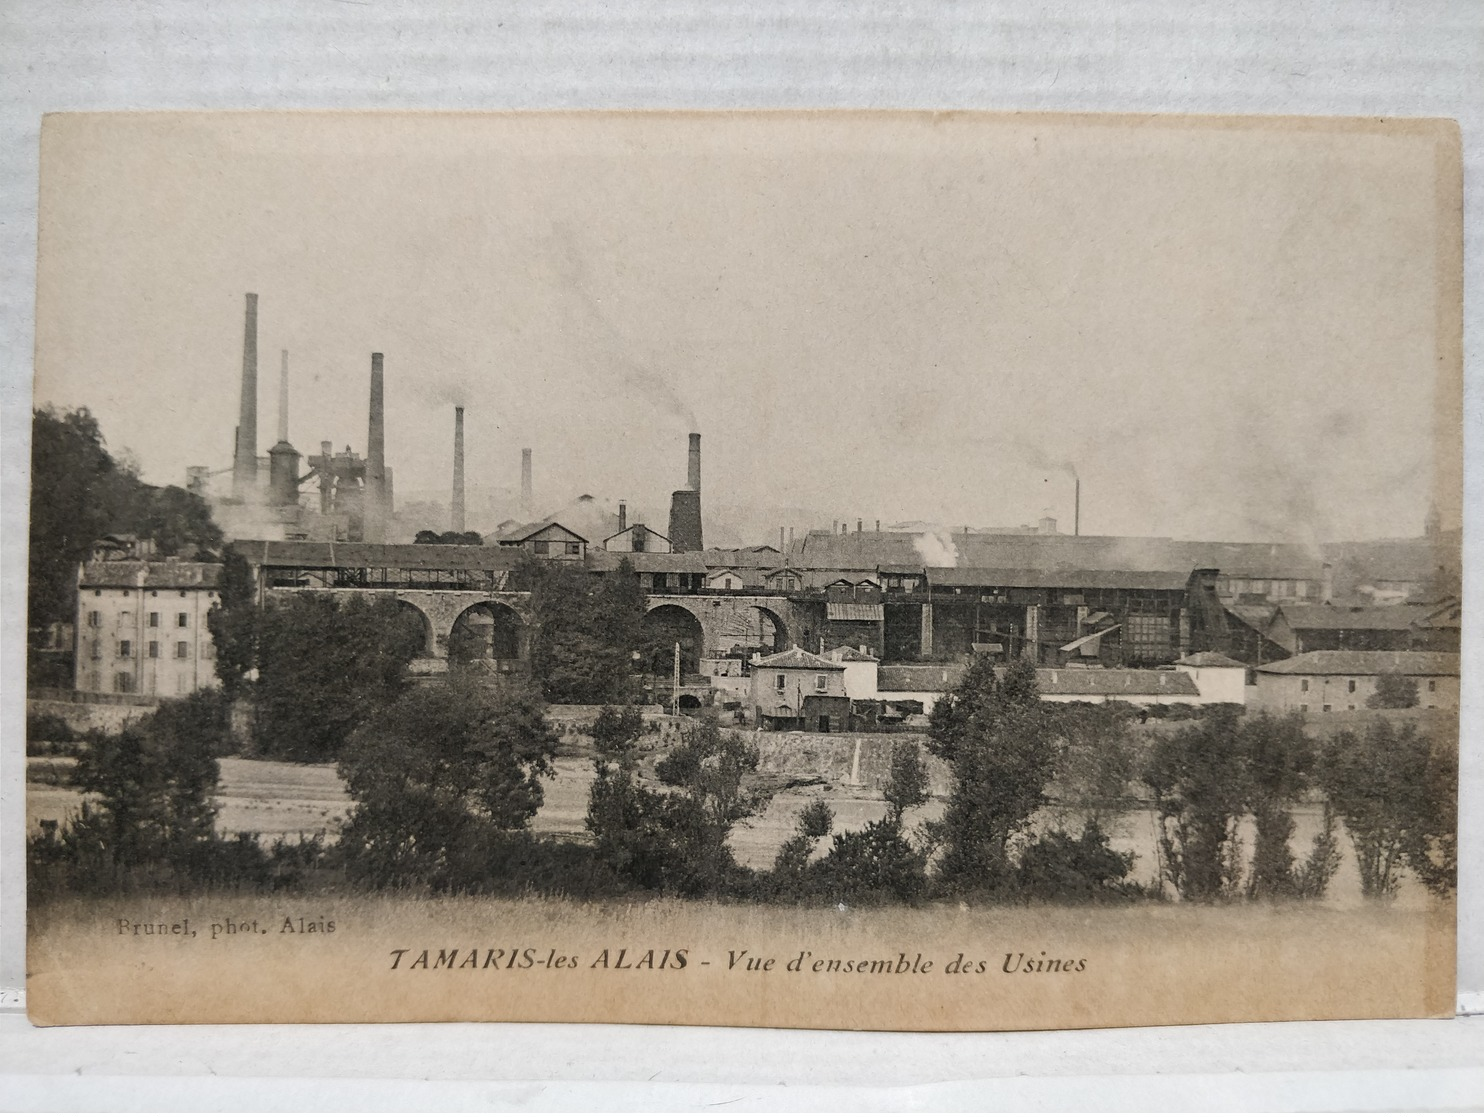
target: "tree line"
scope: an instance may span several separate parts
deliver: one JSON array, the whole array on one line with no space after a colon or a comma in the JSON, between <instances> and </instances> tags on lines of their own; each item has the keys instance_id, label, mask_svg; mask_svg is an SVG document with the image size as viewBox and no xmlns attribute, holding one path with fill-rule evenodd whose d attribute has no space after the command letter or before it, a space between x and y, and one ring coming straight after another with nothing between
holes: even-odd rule
<instances>
[{"instance_id":1,"label":"tree line","mask_svg":"<svg viewBox=\"0 0 1484 1117\"><path fill-rule=\"evenodd\" d=\"M1456 769L1453 751L1386 717L1317 742L1305 735L1301 718L1218 710L1172 728L1141 749L1132 712L1109 707L1056 707L1040 702L1028 664L1001 668L979 659L935 708L925 745L906 737L892 750L883 818L841 832L825 799L807 802L767 870L739 865L729 844L735 826L765 810L771 798L753 742L705 717L687 722L677 744L658 742L636 705L605 705L591 726L593 775L581 841L532 834L557 747L540 688L529 678L461 675L401 689L372 704L344 733L333 756L355 804L337 842L280 843L265 850L252 838L220 839L213 829L214 752L227 735L222 704L207 693L171 703L123 734L89 734L78 767L79 785L95 799L79 819L32 842L33 884L46 892L232 882L264 887L341 882L357 887L600 898L659 895L781 903L915 903L952 898L989 902L1118 902L1176 896L1189 901L1298 900L1322 897L1339 861L1343 826L1358 862L1364 895L1389 897L1407 870L1434 892L1450 891L1456 871ZM1133 856L1112 848L1106 821L1132 794L1152 799L1159 829L1157 882L1132 880ZM933 821L909 821L928 800L927 753L951 774L942 815ZM1293 851L1294 810L1317 801L1324 820L1308 850ZM1254 836L1250 856L1242 848L1244 822ZM1063 812L1047 826L1043 811Z\"/></svg>"}]
</instances>

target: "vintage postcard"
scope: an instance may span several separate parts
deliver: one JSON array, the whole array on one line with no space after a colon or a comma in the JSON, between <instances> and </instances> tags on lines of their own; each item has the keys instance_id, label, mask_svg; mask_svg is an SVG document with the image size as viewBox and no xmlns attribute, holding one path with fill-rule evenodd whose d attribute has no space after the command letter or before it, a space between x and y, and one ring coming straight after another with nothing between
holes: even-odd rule
<instances>
[{"instance_id":1,"label":"vintage postcard","mask_svg":"<svg viewBox=\"0 0 1484 1117\"><path fill-rule=\"evenodd\" d=\"M34 1022L600 1021L870 1029L1031 1029L1452 1014L1454 983L1462 484L1461 142L1452 121L886 113L216 114L53 115L43 126L30 536L27 719L28 1007Z\"/></svg>"}]
</instances>

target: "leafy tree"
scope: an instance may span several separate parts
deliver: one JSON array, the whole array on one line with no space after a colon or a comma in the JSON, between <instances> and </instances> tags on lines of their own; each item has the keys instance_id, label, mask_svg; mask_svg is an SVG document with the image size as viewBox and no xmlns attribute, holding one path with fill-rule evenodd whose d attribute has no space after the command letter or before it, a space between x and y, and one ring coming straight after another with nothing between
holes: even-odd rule
<instances>
[{"instance_id":1,"label":"leafy tree","mask_svg":"<svg viewBox=\"0 0 1484 1117\"><path fill-rule=\"evenodd\" d=\"M250 565L240 553L229 547L222 557L222 572L218 590L218 599L208 612L207 623L216 652L215 671L228 699L236 698L245 691L250 673L256 667L258 626L257 589Z\"/></svg>"},{"instance_id":2,"label":"leafy tree","mask_svg":"<svg viewBox=\"0 0 1484 1117\"><path fill-rule=\"evenodd\" d=\"M681 744L655 766L662 789L643 786L634 767L600 756L590 795L587 827L594 836L600 856L613 869L642 887L694 896L717 894L733 888L741 873L726 842L735 823L763 809L771 796L750 786L759 762L759 752L736 733L722 732L713 716L686 725Z\"/></svg>"},{"instance_id":3,"label":"leafy tree","mask_svg":"<svg viewBox=\"0 0 1484 1117\"><path fill-rule=\"evenodd\" d=\"M837 835L829 852L818 867L825 892L833 899L856 902L911 901L919 897L926 888L925 855L910 844L895 819L887 818L867 824L862 829Z\"/></svg>"},{"instance_id":4,"label":"leafy tree","mask_svg":"<svg viewBox=\"0 0 1484 1117\"><path fill-rule=\"evenodd\" d=\"M1295 827L1291 808L1309 789L1316 751L1305 734L1303 716L1295 713L1282 718L1263 711L1240 724L1241 751L1246 758L1249 783L1249 805L1255 821L1255 847L1247 894L1253 899L1293 896L1299 892L1299 881L1290 842ZM1311 863L1305 878L1309 889L1324 887L1315 877L1316 863Z\"/></svg>"},{"instance_id":5,"label":"leafy tree","mask_svg":"<svg viewBox=\"0 0 1484 1117\"><path fill-rule=\"evenodd\" d=\"M117 467L103 445L103 439L95 418L84 408L61 415L49 408L33 411L28 587L29 626L34 630L55 622L71 622L75 616L76 567L89 556L92 544L113 526L114 514L104 498Z\"/></svg>"},{"instance_id":6,"label":"leafy tree","mask_svg":"<svg viewBox=\"0 0 1484 1117\"><path fill-rule=\"evenodd\" d=\"M1240 747L1237 716L1225 713L1186 726L1157 742L1141 778L1153 789L1160 817L1160 849L1163 856L1163 875L1185 899L1213 900L1232 896L1241 876L1241 856L1237 828L1250 797L1247 764Z\"/></svg>"},{"instance_id":7,"label":"leafy tree","mask_svg":"<svg viewBox=\"0 0 1484 1117\"><path fill-rule=\"evenodd\" d=\"M323 595L297 595L269 605L258 618L258 679L255 689L254 736L263 753L291 760L312 762L333 759L353 732L406 690L405 668L424 646L422 621L395 601L352 599L342 603Z\"/></svg>"},{"instance_id":8,"label":"leafy tree","mask_svg":"<svg viewBox=\"0 0 1484 1117\"><path fill-rule=\"evenodd\" d=\"M440 536L438 532L428 529L418 530L414 538L414 543L424 545L434 545L441 542Z\"/></svg>"},{"instance_id":9,"label":"leafy tree","mask_svg":"<svg viewBox=\"0 0 1484 1117\"><path fill-rule=\"evenodd\" d=\"M799 892L810 858L819 839L828 836L833 829L834 813L823 797L816 797L798 812L794 834L784 842L775 858L773 873L780 892Z\"/></svg>"},{"instance_id":10,"label":"leafy tree","mask_svg":"<svg viewBox=\"0 0 1484 1117\"><path fill-rule=\"evenodd\" d=\"M548 701L580 703L624 703L633 695L633 652L637 650L645 603L635 572L626 560L614 571L600 578L569 564L533 559L522 565L517 576L532 588L532 606L538 623L530 665Z\"/></svg>"},{"instance_id":11,"label":"leafy tree","mask_svg":"<svg viewBox=\"0 0 1484 1117\"><path fill-rule=\"evenodd\" d=\"M917 741L910 740L893 744L889 777L882 791L890 809L887 816L900 826L904 815L909 810L929 801L929 777Z\"/></svg>"},{"instance_id":12,"label":"leafy tree","mask_svg":"<svg viewBox=\"0 0 1484 1117\"><path fill-rule=\"evenodd\" d=\"M1410 724L1399 727L1379 718L1362 734L1346 731L1334 736L1324 745L1320 781L1329 802L1344 822L1357 856L1364 896L1387 897L1395 894L1402 866L1408 863L1430 889L1441 894L1452 888L1456 872L1456 758L1435 747Z\"/></svg>"},{"instance_id":13,"label":"leafy tree","mask_svg":"<svg viewBox=\"0 0 1484 1117\"><path fill-rule=\"evenodd\" d=\"M1376 689L1366 702L1367 707L1371 709L1395 709L1414 708L1420 704L1419 689L1415 679L1398 673L1384 673L1378 676Z\"/></svg>"},{"instance_id":14,"label":"leafy tree","mask_svg":"<svg viewBox=\"0 0 1484 1117\"><path fill-rule=\"evenodd\" d=\"M551 775L557 739L546 720L540 696L524 681L505 679L481 686L457 679L412 688L355 729L341 755L338 769L356 803L339 842L351 876L378 886L428 886L437 889L468 887L482 876L481 856L502 833L524 830L543 801L542 777Z\"/></svg>"},{"instance_id":15,"label":"leafy tree","mask_svg":"<svg viewBox=\"0 0 1484 1117\"><path fill-rule=\"evenodd\" d=\"M1128 794L1128 785L1136 773L1138 752L1132 727L1137 717L1135 708L1125 703L1110 702L1101 704L1075 703L1056 706L1047 711L1056 742L1055 772L1050 792L1058 802L1078 804L1089 821L1096 821L1108 812L1122 809Z\"/></svg>"},{"instance_id":16,"label":"leafy tree","mask_svg":"<svg viewBox=\"0 0 1484 1117\"><path fill-rule=\"evenodd\" d=\"M636 706L616 707L610 705L601 708L590 731L601 762L617 763L624 770L633 770L637 765L637 745L645 730L642 714Z\"/></svg>"},{"instance_id":17,"label":"leafy tree","mask_svg":"<svg viewBox=\"0 0 1484 1117\"><path fill-rule=\"evenodd\" d=\"M945 814L934 830L944 849L938 872L952 887L998 889L1010 884L1009 840L1026 826L1035 812L1045 801L1045 788L1053 773L1056 755L1053 727L1038 698L1034 668L1022 660L1006 667L1002 679L987 656L973 659L958 684L940 698L932 713L928 748L953 766L953 784Z\"/></svg>"}]
</instances>

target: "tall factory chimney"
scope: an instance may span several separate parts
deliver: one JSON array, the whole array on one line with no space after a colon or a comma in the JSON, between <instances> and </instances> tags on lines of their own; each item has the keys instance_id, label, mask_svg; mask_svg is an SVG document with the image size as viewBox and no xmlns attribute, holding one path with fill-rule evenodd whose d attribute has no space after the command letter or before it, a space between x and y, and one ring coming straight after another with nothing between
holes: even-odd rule
<instances>
[{"instance_id":1,"label":"tall factory chimney","mask_svg":"<svg viewBox=\"0 0 1484 1117\"><path fill-rule=\"evenodd\" d=\"M618 531L622 532L626 530L628 525L627 520L627 506L625 501L618 502Z\"/></svg>"},{"instance_id":2,"label":"tall factory chimney","mask_svg":"<svg viewBox=\"0 0 1484 1117\"><path fill-rule=\"evenodd\" d=\"M269 450L269 502L273 505L283 507L298 505L298 475L300 456L288 440L288 350L282 350L280 372L277 441Z\"/></svg>"},{"instance_id":3,"label":"tall factory chimney","mask_svg":"<svg viewBox=\"0 0 1484 1117\"><path fill-rule=\"evenodd\" d=\"M385 504L384 401L384 384L383 353L372 353L366 476L363 518L363 538L365 542L380 543L385 541L386 508Z\"/></svg>"},{"instance_id":4,"label":"tall factory chimney","mask_svg":"<svg viewBox=\"0 0 1484 1117\"><path fill-rule=\"evenodd\" d=\"M288 401L289 391L288 352L285 348L281 353L278 418L277 441L281 443L288 443Z\"/></svg>"},{"instance_id":5,"label":"tall factory chimney","mask_svg":"<svg viewBox=\"0 0 1484 1117\"><path fill-rule=\"evenodd\" d=\"M246 293L244 341L240 405L233 464L233 496L245 500L256 487L257 475L257 321L258 296L254 293Z\"/></svg>"},{"instance_id":6,"label":"tall factory chimney","mask_svg":"<svg viewBox=\"0 0 1484 1117\"><path fill-rule=\"evenodd\" d=\"M521 470L521 512L524 517L529 518L533 513L532 458L532 450L525 447L522 451Z\"/></svg>"},{"instance_id":7,"label":"tall factory chimney","mask_svg":"<svg viewBox=\"0 0 1484 1117\"><path fill-rule=\"evenodd\" d=\"M703 551L703 540L700 486L700 435L692 432L689 436L688 472L688 488L672 492L669 526L669 535L673 550L678 553Z\"/></svg>"},{"instance_id":8,"label":"tall factory chimney","mask_svg":"<svg viewBox=\"0 0 1484 1117\"><path fill-rule=\"evenodd\" d=\"M1080 477L1075 478L1074 501L1074 535L1080 536Z\"/></svg>"},{"instance_id":9,"label":"tall factory chimney","mask_svg":"<svg viewBox=\"0 0 1484 1117\"><path fill-rule=\"evenodd\" d=\"M465 529L464 445L464 407L455 407L454 447L453 454L453 483L451 502L451 530L462 533Z\"/></svg>"}]
</instances>

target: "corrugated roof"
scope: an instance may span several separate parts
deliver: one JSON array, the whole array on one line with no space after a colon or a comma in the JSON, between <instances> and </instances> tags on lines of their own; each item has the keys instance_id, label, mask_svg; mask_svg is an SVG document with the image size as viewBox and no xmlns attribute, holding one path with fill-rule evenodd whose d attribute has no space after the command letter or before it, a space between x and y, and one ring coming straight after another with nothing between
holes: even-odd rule
<instances>
[{"instance_id":1,"label":"corrugated roof","mask_svg":"<svg viewBox=\"0 0 1484 1117\"><path fill-rule=\"evenodd\" d=\"M755 661L753 666L771 669L785 668L798 668L814 670L844 670L844 665L813 654L796 647Z\"/></svg>"},{"instance_id":2,"label":"corrugated roof","mask_svg":"<svg viewBox=\"0 0 1484 1117\"><path fill-rule=\"evenodd\" d=\"M1460 672L1460 656L1455 653L1416 651L1351 651L1335 650L1310 652L1257 667L1259 673L1286 675L1365 675L1395 674L1421 676L1458 676Z\"/></svg>"},{"instance_id":3,"label":"corrugated roof","mask_svg":"<svg viewBox=\"0 0 1484 1117\"><path fill-rule=\"evenodd\" d=\"M1240 668L1245 669L1247 665L1241 662L1214 651L1202 651L1184 657L1176 661L1176 666L1184 666L1200 668L1207 667Z\"/></svg>"},{"instance_id":4,"label":"corrugated roof","mask_svg":"<svg viewBox=\"0 0 1484 1117\"><path fill-rule=\"evenodd\" d=\"M1384 606L1281 605L1278 610L1293 630L1407 630L1416 621L1425 616L1428 610L1424 607L1403 605Z\"/></svg>"},{"instance_id":5,"label":"corrugated roof","mask_svg":"<svg viewBox=\"0 0 1484 1117\"><path fill-rule=\"evenodd\" d=\"M957 684L965 668L960 664L922 665L884 665L879 668L877 689L881 692L942 692Z\"/></svg>"},{"instance_id":6,"label":"corrugated roof","mask_svg":"<svg viewBox=\"0 0 1484 1117\"><path fill-rule=\"evenodd\" d=\"M1060 570L984 568L959 566L951 568L931 567L927 572L929 585L936 587L1030 588L1051 589L1117 589L1184 590L1189 579L1189 571L1087 570Z\"/></svg>"},{"instance_id":7,"label":"corrugated roof","mask_svg":"<svg viewBox=\"0 0 1484 1117\"><path fill-rule=\"evenodd\" d=\"M1043 695L1075 695L1117 697L1148 696L1199 696L1199 690L1191 676L1182 671L1144 669L1089 668L1039 668L1036 672L1039 692Z\"/></svg>"},{"instance_id":8,"label":"corrugated roof","mask_svg":"<svg viewBox=\"0 0 1484 1117\"><path fill-rule=\"evenodd\" d=\"M522 559L521 553L493 545L382 544L299 541L237 540L229 545L250 562L271 567L318 569L343 568L387 568L417 570L506 570L514 568Z\"/></svg>"},{"instance_id":9,"label":"corrugated roof","mask_svg":"<svg viewBox=\"0 0 1484 1117\"><path fill-rule=\"evenodd\" d=\"M883 605L879 603L828 602L826 606L828 621L857 622L879 622L883 620Z\"/></svg>"},{"instance_id":10,"label":"corrugated roof","mask_svg":"<svg viewBox=\"0 0 1484 1117\"><path fill-rule=\"evenodd\" d=\"M216 588L219 584L222 566L215 563L183 562L149 562L141 560L106 560L84 563L79 585L87 588L122 587L138 587L142 584L145 588L160 589Z\"/></svg>"}]
</instances>

